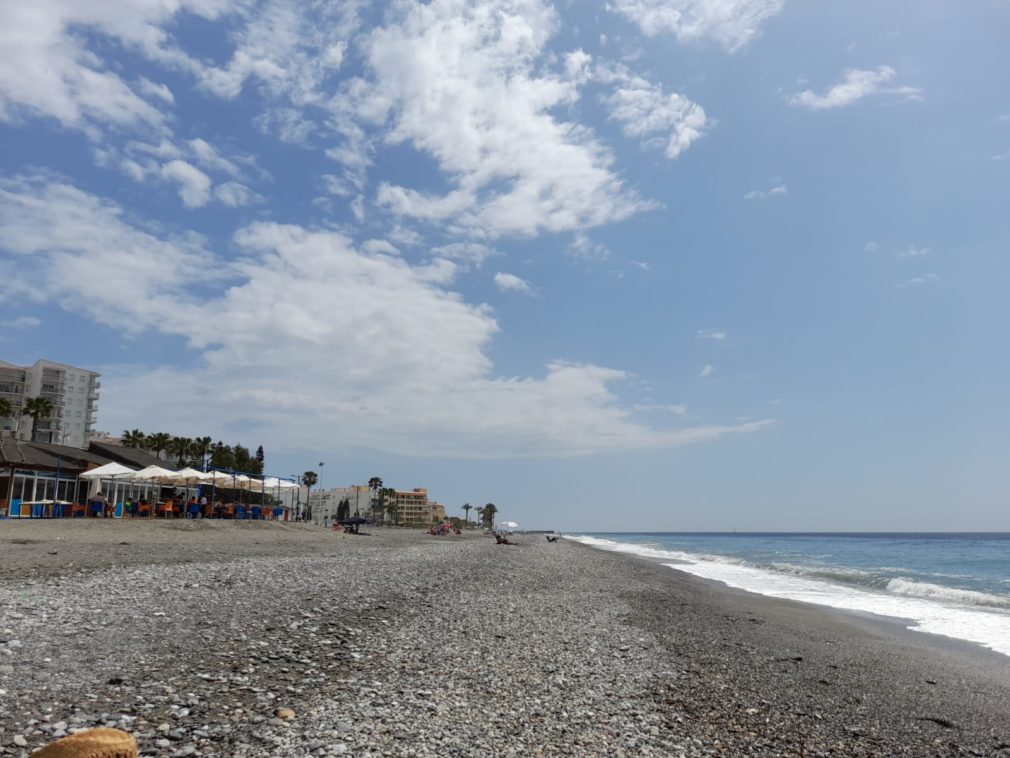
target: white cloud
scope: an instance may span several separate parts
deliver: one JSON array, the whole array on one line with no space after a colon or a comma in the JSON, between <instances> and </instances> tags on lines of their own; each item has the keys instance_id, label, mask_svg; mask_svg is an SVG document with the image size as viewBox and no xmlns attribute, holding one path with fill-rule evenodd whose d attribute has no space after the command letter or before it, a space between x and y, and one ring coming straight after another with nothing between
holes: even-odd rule
<instances>
[{"instance_id":1,"label":"white cloud","mask_svg":"<svg viewBox=\"0 0 1010 758\"><path fill-rule=\"evenodd\" d=\"M710 365L705 365L699 373L698 372L697 378L706 378L712 375L715 370L714 366Z\"/></svg>"},{"instance_id":2,"label":"white cloud","mask_svg":"<svg viewBox=\"0 0 1010 758\"><path fill-rule=\"evenodd\" d=\"M649 263L644 261L633 260L631 263L640 269L644 271L651 271L651 267Z\"/></svg>"},{"instance_id":3,"label":"white cloud","mask_svg":"<svg viewBox=\"0 0 1010 758\"><path fill-rule=\"evenodd\" d=\"M911 247L906 250L898 252L898 256L902 258L913 258L924 257L930 254L930 248L921 248Z\"/></svg>"},{"instance_id":4,"label":"white cloud","mask_svg":"<svg viewBox=\"0 0 1010 758\"><path fill-rule=\"evenodd\" d=\"M843 81L833 86L824 95L818 95L809 89L790 97L790 104L814 110L822 110L848 106L868 96L881 95L890 95L905 99L921 99L921 89L905 86L886 86L894 78L896 71L889 66L881 66L874 70L849 69L845 71Z\"/></svg>"},{"instance_id":5,"label":"white cloud","mask_svg":"<svg viewBox=\"0 0 1010 758\"><path fill-rule=\"evenodd\" d=\"M219 172L235 178L241 177L242 172L235 162L224 157L210 144L206 140L199 138L188 140L187 144L193 155L196 162L205 170Z\"/></svg>"},{"instance_id":6,"label":"white cloud","mask_svg":"<svg viewBox=\"0 0 1010 758\"><path fill-rule=\"evenodd\" d=\"M158 98L168 105L174 105L175 101L174 95L168 86L164 84L154 82L142 76L138 81L138 87L141 92L149 96Z\"/></svg>"},{"instance_id":7,"label":"white cloud","mask_svg":"<svg viewBox=\"0 0 1010 758\"><path fill-rule=\"evenodd\" d=\"M558 112L578 99L578 83L565 74L550 74L547 45L558 24L554 11L539 0L500 0L476 5L458 0L435 0L431 3L395 6L404 10L390 25L372 31L365 48L371 78L347 84L344 100L354 103L354 118L376 125L386 125L385 143L408 144L431 157L455 186L443 195L387 184L381 185L376 200L395 214L430 221L449 222L474 235L527 235L587 228L623 219L652 206L626 187L611 169L612 156L585 127L559 119Z\"/></svg>"},{"instance_id":8,"label":"white cloud","mask_svg":"<svg viewBox=\"0 0 1010 758\"><path fill-rule=\"evenodd\" d=\"M746 200L766 199L787 194L788 190L785 184L779 184L766 191L753 190L747 193L742 197Z\"/></svg>"},{"instance_id":9,"label":"white cloud","mask_svg":"<svg viewBox=\"0 0 1010 758\"><path fill-rule=\"evenodd\" d=\"M134 88L106 66L101 57L85 47L81 30L104 36L129 50L155 60L182 60L186 58L174 48L164 28L179 13L193 13L210 19L220 16L230 5L223 0L177 0L173 2L117 0L79 2L66 0L50 2L0 2L0 50L4 50L4 61L0 69L0 120L12 120L24 115L54 118L66 127L83 129L93 136L103 127L161 129L165 118L160 110L142 96L153 98L163 105L172 103L168 90L143 79Z\"/></svg>"},{"instance_id":10,"label":"white cloud","mask_svg":"<svg viewBox=\"0 0 1010 758\"><path fill-rule=\"evenodd\" d=\"M593 240L585 234L577 231L568 251L576 257L591 260L601 260L607 258L610 253L607 247L603 244Z\"/></svg>"},{"instance_id":11,"label":"white cloud","mask_svg":"<svg viewBox=\"0 0 1010 758\"><path fill-rule=\"evenodd\" d=\"M940 281L939 275L932 273L929 273L911 278L896 285L899 288L917 287L927 284L935 283Z\"/></svg>"},{"instance_id":12,"label":"white cloud","mask_svg":"<svg viewBox=\"0 0 1010 758\"><path fill-rule=\"evenodd\" d=\"M471 242L455 242L433 248L431 252L435 255L467 264L471 264L476 267L480 267L487 258L502 255L499 252L483 244Z\"/></svg>"},{"instance_id":13,"label":"white cloud","mask_svg":"<svg viewBox=\"0 0 1010 758\"><path fill-rule=\"evenodd\" d=\"M623 134L644 139L647 145L655 145L663 148L667 157L673 160L704 134L707 126L707 117L702 107L677 93L665 94L660 87L651 83L640 77L625 74L617 77L620 83L610 95L603 97L603 101L610 110L610 118L621 123Z\"/></svg>"},{"instance_id":14,"label":"white cloud","mask_svg":"<svg viewBox=\"0 0 1010 758\"><path fill-rule=\"evenodd\" d=\"M864 250L867 252L873 252L878 251L880 247L878 242L874 241L868 241L864 246Z\"/></svg>"},{"instance_id":15,"label":"white cloud","mask_svg":"<svg viewBox=\"0 0 1010 758\"><path fill-rule=\"evenodd\" d=\"M226 182L219 185L214 188L214 196L225 205L232 207L242 207L265 202L264 198L239 182Z\"/></svg>"},{"instance_id":16,"label":"white cloud","mask_svg":"<svg viewBox=\"0 0 1010 758\"><path fill-rule=\"evenodd\" d=\"M531 290L530 284L518 276L508 273L499 272L494 275L494 282L500 291L505 292L517 292L530 294Z\"/></svg>"},{"instance_id":17,"label":"white cloud","mask_svg":"<svg viewBox=\"0 0 1010 758\"><path fill-rule=\"evenodd\" d=\"M106 422L114 426L209 430L220 436L253 429L277 451L309 450L339 444L410 454L480 457L563 455L674 446L764 429L769 421L687 427L651 426L636 421L613 389L630 377L613 368L555 361L534 377L498 377L487 353L498 327L487 306L469 304L450 288L455 267L447 261L415 266L400 257L358 251L344 235L260 222L240 230L233 239L243 256L232 264L217 259L197 236L168 234L127 218L119 207L48 177L7 179L0 184L0 246L23 279L0 275L0 290L72 307L75 313L134 334L142 330L184 337L194 353L193 365L105 371ZM129 293L110 308L103 293ZM214 282L214 271L228 279Z\"/></svg>"},{"instance_id":18,"label":"white cloud","mask_svg":"<svg viewBox=\"0 0 1010 758\"><path fill-rule=\"evenodd\" d=\"M663 33L673 33L679 41L688 43L709 39L718 43L729 52L735 52L759 35L763 24L781 11L785 0L615 0L613 8L637 24L646 35L653 36Z\"/></svg>"},{"instance_id":19,"label":"white cloud","mask_svg":"<svg viewBox=\"0 0 1010 758\"><path fill-rule=\"evenodd\" d=\"M381 239L369 239L362 243L361 248L369 253L375 254L398 255L400 251L391 243L387 240Z\"/></svg>"},{"instance_id":20,"label":"white cloud","mask_svg":"<svg viewBox=\"0 0 1010 758\"><path fill-rule=\"evenodd\" d=\"M728 335L725 331L714 330L710 329L701 329L697 331L697 337L703 339L707 339L719 341L723 341L727 339Z\"/></svg>"},{"instance_id":21,"label":"white cloud","mask_svg":"<svg viewBox=\"0 0 1010 758\"><path fill-rule=\"evenodd\" d=\"M200 207L207 204L210 198L211 179L203 172L190 164L180 160L173 160L163 166L160 171L160 175L164 179L178 184L178 193L185 206L189 208Z\"/></svg>"},{"instance_id":22,"label":"white cloud","mask_svg":"<svg viewBox=\"0 0 1010 758\"><path fill-rule=\"evenodd\" d=\"M0 322L0 325L6 328L17 329L21 329L34 328L40 326L42 322L39 318L31 316L20 316L18 317Z\"/></svg>"},{"instance_id":23,"label":"white cloud","mask_svg":"<svg viewBox=\"0 0 1010 758\"><path fill-rule=\"evenodd\" d=\"M121 208L62 182L45 177L18 177L0 182L0 245L13 265L7 276L0 276L0 290L32 299L74 303L73 308L99 322L133 333L149 327L178 332L191 311L193 283L209 281L217 269L199 236L162 236L125 222ZM129 297L116 297L115 307L110 307L105 293L129 293Z\"/></svg>"}]
</instances>

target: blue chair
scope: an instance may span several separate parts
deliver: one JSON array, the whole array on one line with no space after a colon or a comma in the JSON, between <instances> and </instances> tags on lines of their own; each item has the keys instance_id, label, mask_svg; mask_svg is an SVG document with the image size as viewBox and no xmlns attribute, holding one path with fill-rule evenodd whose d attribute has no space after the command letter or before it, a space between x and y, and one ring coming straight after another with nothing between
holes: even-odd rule
<instances>
[{"instance_id":1,"label":"blue chair","mask_svg":"<svg viewBox=\"0 0 1010 758\"><path fill-rule=\"evenodd\" d=\"M236 519L241 520L246 518L246 510L244 506L240 505L236 507L235 516Z\"/></svg>"},{"instance_id":2,"label":"blue chair","mask_svg":"<svg viewBox=\"0 0 1010 758\"><path fill-rule=\"evenodd\" d=\"M251 509L251 518L254 520L262 520L262 508L258 506L253 506Z\"/></svg>"}]
</instances>

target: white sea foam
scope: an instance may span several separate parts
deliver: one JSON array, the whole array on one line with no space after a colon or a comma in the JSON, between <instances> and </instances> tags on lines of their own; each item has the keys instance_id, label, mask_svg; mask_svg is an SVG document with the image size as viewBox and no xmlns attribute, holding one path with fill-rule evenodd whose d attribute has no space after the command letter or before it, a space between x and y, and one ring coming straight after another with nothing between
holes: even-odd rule
<instances>
[{"instance_id":1,"label":"white sea foam","mask_svg":"<svg viewBox=\"0 0 1010 758\"><path fill-rule=\"evenodd\" d=\"M1008 603L1002 598L984 593L951 588L903 579L891 579L885 589L837 583L809 576L760 568L720 557L642 547L636 544L584 536L570 536L575 540L594 547L653 558L678 561L665 565L697 576L721 582L732 587L764 595L907 620L910 630L936 634L976 643L1010 657L1010 614L1006 610Z\"/></svg>"},{"instance_id":2,"label":"white sea foam","mask_svg":"<svg viewBox=\"0 0 1010 758\"><path fill-rule=\"evenodd\" d=\"M900 578L889 580L886 591L906 597L916 597L960 604L985 606L1004 608L1010 607L1010 598L1002 597L982 592L948 587L939 585Z\"/></svg>"}]
</instances>

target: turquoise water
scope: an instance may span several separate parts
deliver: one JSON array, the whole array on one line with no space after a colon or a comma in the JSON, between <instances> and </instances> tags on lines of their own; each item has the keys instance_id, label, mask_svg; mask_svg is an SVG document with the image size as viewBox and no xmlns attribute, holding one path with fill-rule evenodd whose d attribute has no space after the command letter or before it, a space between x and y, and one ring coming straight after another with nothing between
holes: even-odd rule
<instances>
[{"instance_id":1,"label":"turquoise water","mask_svg":"<svg viewBox=\"0 0 1010 758\"><path fill-rule=\"evenodd\" d=\"M569 537L596 547L657 559L680 570L760 594L908 619L910 628L976 642L1010 656L1010 533L849 534L783 533L591 533Z\"/></svg>"}]
</instances>

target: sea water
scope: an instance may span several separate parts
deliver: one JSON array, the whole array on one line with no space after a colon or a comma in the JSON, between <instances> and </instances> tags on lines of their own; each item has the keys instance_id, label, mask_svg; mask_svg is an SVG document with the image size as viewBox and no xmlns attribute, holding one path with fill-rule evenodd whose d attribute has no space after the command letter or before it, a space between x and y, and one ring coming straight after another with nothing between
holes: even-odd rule
<instances>
[{"instance_id":1,"label":"sea water","mask_svg":"<svg viewBox=\"0 0 1010 758\"><path fill-rule=\"evenodd\" d=\"M673 568L754 593L903 619L910 629L974 642L1010 657L1010 533L923 534L709 533L591 533L567 537L598 548L656 559Z\"/></svg>"}]
</instances>

